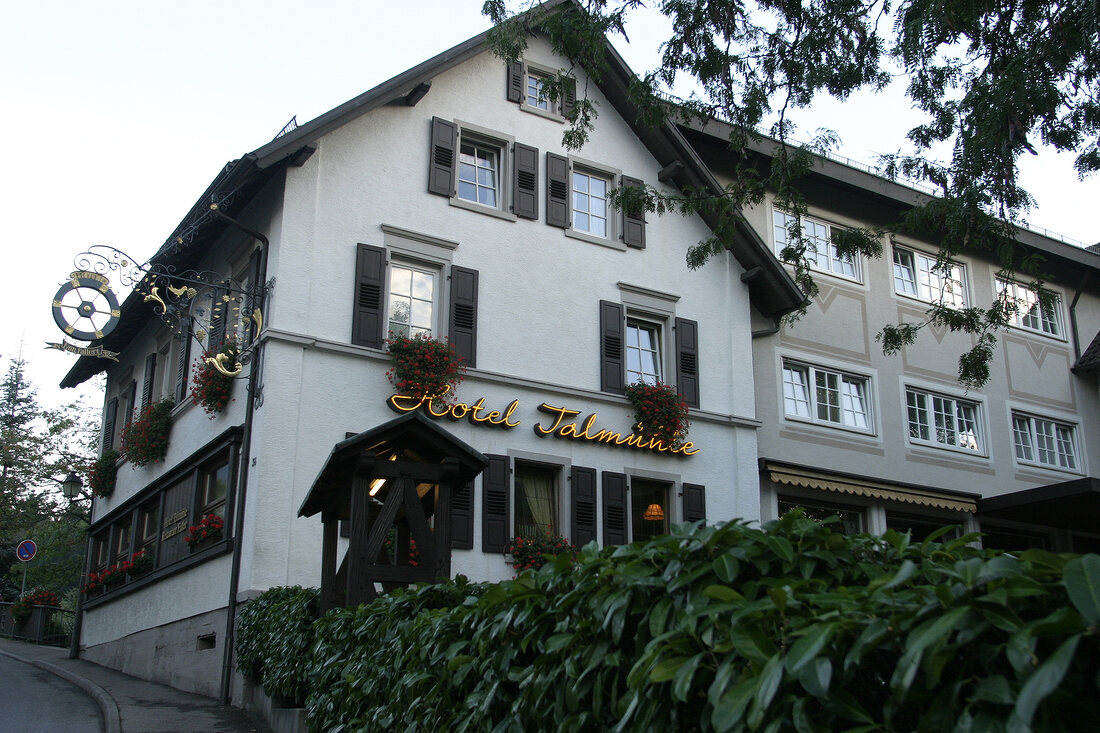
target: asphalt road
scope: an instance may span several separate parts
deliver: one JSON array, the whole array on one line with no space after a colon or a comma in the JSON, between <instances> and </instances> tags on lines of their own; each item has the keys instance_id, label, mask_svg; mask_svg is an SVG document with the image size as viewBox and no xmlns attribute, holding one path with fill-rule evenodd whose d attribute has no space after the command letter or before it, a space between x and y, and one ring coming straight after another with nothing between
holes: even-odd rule
<instances>
[{"instance_id":1,"label":"asphalt road","mask_svg":"<svg viewBox=\"0 0 1100 733\"><path fill-rule=\"evenodd\" d=\"M95 701L81 689L51 673L0 654L0 733L99 733L104 730L101 714Z\"/></svg>"}]
</instances>

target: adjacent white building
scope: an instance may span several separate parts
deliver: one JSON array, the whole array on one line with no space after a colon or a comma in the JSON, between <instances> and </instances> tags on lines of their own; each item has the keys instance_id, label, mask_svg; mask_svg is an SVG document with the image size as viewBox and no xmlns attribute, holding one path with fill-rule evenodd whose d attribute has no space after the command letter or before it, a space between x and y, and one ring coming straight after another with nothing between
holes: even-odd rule
<instances>
[{"instance_id":1,"label":"adjacent white building","mask_svg":"<svg viewBox=\"0 0 1100 733\"><path fill-rule=\"evenodd\" d=\"M996 252L968 252L952 261L949 275L936 267L937 241L890 232L882 239L882 258L854 260L839 257L829 238L837 228L890 227L904 211L929 199L927 194L830 159L820 158L800 185L809 209L801 223L805 236L820 244L810 262L820 293L799 322L780 327L764 314L754 314L753 349L761 475L761 520L772 519L797 503L823 514L839 513L846 527L878 533L892 527L922 537L946 523L984 532L986 545L1013 550L1031 547L1080 552L1100 549L1100 409L1096 375L1100 335L1100 247L1082 248L1026 230L1018 230L1016 258L1036 254L1057 301L1045 308L1023 282L1001 277ZM898 355L885 356L875 334L887 323L919 323L934 300L958 308L991 306L998 297L1019 301L1014 323L999 338L987 385L969 390L958 381L958 357L977 343L972 336L929 326ZM685 131L699 154L725 183L727 127L718 122ZM785 245L792 217L768 199L745 215L778 255ZM775 151L767 140L753 149L764 160Z\"/></svg>"}]
</instances>

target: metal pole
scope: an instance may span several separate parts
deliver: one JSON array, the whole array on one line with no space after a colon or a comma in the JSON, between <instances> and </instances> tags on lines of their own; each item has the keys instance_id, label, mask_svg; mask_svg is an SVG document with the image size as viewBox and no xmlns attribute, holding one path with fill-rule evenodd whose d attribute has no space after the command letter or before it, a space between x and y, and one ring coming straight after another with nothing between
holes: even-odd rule
<instances>
[{"instance_id":1,"label":"metal pole","mask_svg":"<svg viewBox=\"0 0 1100 733\"><path fill-rule=\"evenodd\" d=\"M23 569L22 586L20 596L21 600L25 595L26 576L27 570L27 562L23 562Z\"/></svg>"}]
</instances>

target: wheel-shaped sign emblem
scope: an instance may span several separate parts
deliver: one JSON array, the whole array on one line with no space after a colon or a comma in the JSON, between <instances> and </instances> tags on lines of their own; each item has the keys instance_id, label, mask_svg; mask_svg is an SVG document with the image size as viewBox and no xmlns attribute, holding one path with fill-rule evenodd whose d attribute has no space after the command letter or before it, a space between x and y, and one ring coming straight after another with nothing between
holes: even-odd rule
<instances>
[{"instance_id":1,"label":"wheel-shaped sign emblem","mask_svg":"<svg viewBox=\"0 0 1100 733\"><path fill-rule=\"evenodd\" d=\"M78 340L89 341L103 338L114 330L120 318L119 302L110 288L107 279L95 273L82 271L72 273L70 281L61 286L54 298L52 305L52 312L58 327L68 335Z\"/></svg>"}]
</instances>

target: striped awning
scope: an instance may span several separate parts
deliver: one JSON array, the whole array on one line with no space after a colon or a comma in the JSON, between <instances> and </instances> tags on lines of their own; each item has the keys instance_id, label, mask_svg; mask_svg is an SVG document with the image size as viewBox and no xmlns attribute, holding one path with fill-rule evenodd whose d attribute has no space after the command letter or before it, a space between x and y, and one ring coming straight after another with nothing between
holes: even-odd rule
<instances>
[{"instance_id":1,"label":"striped awning","mask_svg":"<svg viewBox=\"0 0 1100 733\"><path fill-rule=\"evenodd\" d=\"M772 482L858 496L899 502L959 512L977 513L977 501L964 495L843 476L789 465L766 462L765 471Z\"/></svg>"}]
</instances>

